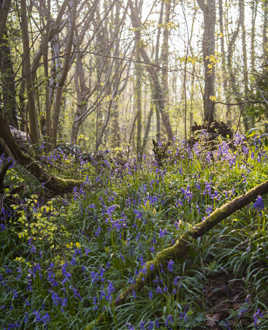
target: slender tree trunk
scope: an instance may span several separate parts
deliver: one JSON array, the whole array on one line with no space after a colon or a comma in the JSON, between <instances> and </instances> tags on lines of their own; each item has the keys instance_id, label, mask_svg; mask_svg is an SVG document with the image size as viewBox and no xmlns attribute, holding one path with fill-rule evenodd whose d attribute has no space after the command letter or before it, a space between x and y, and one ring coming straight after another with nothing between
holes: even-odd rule
<instances>
[{"instance_id":1,"label":"slender tree trunk","mask_svg":"<svg viewBox=\"0 0 268 330\"><path fill-rule=\"evenodd\" d=\"M87 86L86 88L85 74L82 61L82 53L79 48L77 53L76 60L76 66L74 78L77 98L77 107L74 118L74 121L72 125L71 136L71 143L73 144L77 144L78 135L80 126L81 126L81 122L79 119L82 114L85 113L87 106L87 102L86 95L88 91Z\"/></svg>"},{"instance_id":2,"label":"slender tree trunk","mask_svg":"<svg viewBox=\"0 0 268 330\"><path fill-rule=\"evenodd\" d=\"M148 116L147 123L145 129L143 140L142 147L142 154L144 154L147 142L148 142L148 138L150 130L153 114L155 110L154 111L155 106L153 102L151 100L150 106L150 110Z\"/></svg>"},{"instance_id":3,"label":"slender tree trunk","mask_svg":"<svg viewBox=\"0 0 268 330\"><path fill-rule=\"evenodd\" d=\"M171 0L165 0L164 3L164 20L163 35L163 39L161 49L161 56L160 61L162 68L161 75L161 79L163 100L165 108L164 109L165 113L168 113L169 107L169 91L168 76L169 54L169 45L170 27L169 27L171 11Z\"/></svg>"},{"instance_id":4,"label":"slender tree trunk","mask_svg":"<svg viewBox=\"0 0 268 330\"><path fill-rule=\"evenodd\" d=\"M245 98L249 97L248 96L249 88L248 67L248 60L247 53L246 38L245 17L245 0L239 0L239 9L241 13L241 23L242 33L242 44L243 64L243 72L244 92ZM247 112L246 107L244 106L242 114L243 121L246 131L250 128L250 121Z\"/></svg>"},{"instance_id":5,"label":"slender tree trunk","mask_svg":"<svg viewBox=\"0 0 268 330\"><path fill-rule=\"evenodd\" d=\"M71 64L72 56L71 52L72 50L74 32L75 28L75 24L77 4L77 0L73 0L70 14L69 23L69 30L67 38L67 42L65 50L65 57L61 75L58 83L58 87L56 91L55 100L53 111L53 118L51 134L51 141L53 146L55 146L57 142L57 138L59 125L59 120L62 104L62 100L64 87Z\"/></svg>"},{"instance_id":6,"label":"slender tree trunk","mask_svg":"<svg viewBox=\"0 0 268 330\"><path fill-rule=\"evenodd\" d=\"M158 65L159 65L160 61L159 60L160 40L161 36L161 28L163 23L164 7L164 1L161 1L161 7L159 17L157 33L156 39L155 54L155 64ZM151 109L155 108L156 118L156 136L157 142L160 142L161 138L161 118L159 110L157 106L151 106ZM151 83L151 89L153 95L153 86Z\"/></svg>"},{"instance_id":7,"label":"slender tree trunk","mask_svg":"<svg viewBox=\"0 0 268 330\"><path fill-rule=\"evenodd\" d=\"M198 3L203 13L204 19L203 45L203 55L205 78L204 101L204 120L209 123L213 121L215 116L215 104L211 97L215 95L215 66L213 60L215 57L215 38L216 16L216 9L215 0L197 0Z\"/></svg>"},{"instance_id":8,"label":"slender tree trunk","mask_svg":"<svg viewBox=\"0 0 268 330\"><path fill-rule=\"evenodd\" d=\"M26 85L28 100L28 107L30 123L30 134L32 142L35 144L39 143L40 139L40 133L39 129L37 113L35 103L33 78L31 70L30 53L29 39L28 24L27 9L26 4L26 0L21 0L21 24L23 43L23 50L24 54L23 56L24 60L23 62Z\"/></svg>"},{"instance_id":9,"label":"slender tree trunk","mask_svg":"<svg viewBox=\"0 0 268 330\"><path fill-rule=\"evenodd\" d=\"M233 57L235 48L241 25L242 27L242 14L240 9L239 11L239 15L236 28L232 34L228 45L227 64L228 69L230 86L232 90L233 96L234 94L235 99L239 105L240 116L243 116L244 108L244 106L241 93L236 78L237 74L234 69L233 66Z\"/></svg>"},{"instance_id":10,"label":"slender tree trunk","mask_svg":"<svg viewBox=\"0 0 268 330\"><path fill-rule=\"evenodd\" d=\"M224 14L223 7L223 0L219 0L219 13L220 33L221 46L222 64L223 85L223 86L225 98L227 105L226 117L228 126L231 127L232 123L231 109L230 102L230 94L228 85L228 81L226 63L225 39L225 35L223 19Z\"/></svg>"},{"instance_id":11,"label":"slender tree trunk","mask_svg":"<svg viewBox=\"0 0 268 330\"><path fill-rule=\"evenodd\" d=\"M142 132L142 70L141 66L138 62L135 66L136 71L135 92L135 99L137 115L137 157L138 161L141 161L142 157L142 148L141 144ZM136 47L136 57L137 61L140 61L139 43L137 40Z\"/></svg>"},{"instance_id":12,"label":"slender tree trunk","mask_svg":"<svg viewBox=\"0 0 268 330\"><path fill-rule=\"evenodd\" d=\"M9 44L8 36L5 30L0 36L0 75L2 87L3 101L3 111L5 112L5 116L8 118L10 124L17 128L18 128L17 114L16 93L15 81L15 77Z\"/></svg>"},{"instance_id":13,"label":"slender tree trunk","mask_svg":"<svg viewBox=\"0 0 268 330\"><path fill-rule=\"evenodd\" d=\"M258 4L259 4L256 0L252 0L251 5L251 71L254 72L256 71L256 54L255 50L256 46L256 20L258 8Z\"/></svg>"},{"instance_id":14,"label":"slender tree trunk","mask_svg":"<svg viewBox=\"0 0 268 330\"><path fill-rule=\"evenodd\" d=\"M137 130L136 147L137 159L139 163L142 159L142 147L141 143L142 135L142 68L140 63L141 59L140 52L140 47L142 47L141 34L141 33L140 29L138 29L135 34L135 47L136 53L135 74L135 89L134 87L135 93L134 92L135 98L135 106L137 114L136 117ZM139 10L141 11L142 9L142 3L141 1Z\"/></svg>"},{"instance_id":15,"label":"slender tree trunk","mask_svg":"<svg viewBox=\"0 0 268 330\"><path fill-rule=\"evenodd\" d=\"M116 1L115 8L115 13L112 17L112 26L115 26L115 28L111 29L111 37L114 48L113 55L115 59L120 57L120 31L121 25L120 12L121 6L119 1ZM119 114L119 109L118 94L113 101L112 106L112 116L111 120L112 130L112 148L116 148L120 147L121 143L120 127ZM120 82L120 74L121 68L119 67L123 64L119 60L115 60L114 64L114 68L112 86L112 90L118 90Z\"/></svg>"},{"instance_id":16,"label":"slender tree trunk","mask_svg":"<svg viewBox=\"0 0 268 330\"><path fill-rule=\"evenodd\" d=\"M4 35L6 32L6 25L9 12L11 4L11 0L0 0L0 9L1 7L0 14L0 36Z\"/></svg>"},{"instance_id":17,"label":"slender tree trunk","mask_svg":"<svg viewBox=\"0 0 268 330\"><path fill-rule=\"evenodd\" d=\"M263 75L267 77L268 75L268 0L264 0L263 5L264 20L263 25L263 69ZM266 103L266 111L265 116L267 122L268 120L268 113L267 109L268 107ZM266 121L265 126L265 132L268 133L268 124ZM265 101L268 102L268 100Z\"/></svg>"}]
</instances>

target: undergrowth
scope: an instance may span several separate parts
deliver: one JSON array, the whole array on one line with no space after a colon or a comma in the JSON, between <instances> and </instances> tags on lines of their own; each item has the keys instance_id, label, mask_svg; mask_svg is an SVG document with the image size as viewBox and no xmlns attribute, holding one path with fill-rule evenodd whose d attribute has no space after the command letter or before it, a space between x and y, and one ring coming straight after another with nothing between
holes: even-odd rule
<instances>
[{"instance_id":1,"label":"undergrowth","mask_svg":"<svg viewBox=\"0 0 268 330\"><path fill-rule=\"evenodd\" d=\"M8 171L6 181L8 186L2 196L0 243L0 329L85 329L105 311L107 317L96 325L97 329L268 329L268 294L267 290L268 272L268 229L267 196L260 197L251 205L235 213L195 242L190 255L186 256L184 261L169 260L167 270L162 269L140 292L134 292L124 304L115 307L113 302L122 290L132 284L146 261L150 260L160 251L174 242L176 238L208 215L216 208L267 179L268 175L268 160L267 151L256 139L252 146L246 146L241 138L234 152L223 142L214 153L205 153L196 145L191 152L180 143L162 168L152 164L137 168L127 163L117 171L114 164L107 164L99 171L86 162L74 169L70 166L68 176L84 177L84 184L74 190L72 196L56 197L41 204L38 184L33 182L30 176L16 166ZM10 192L25 181L29 182L18 195ZM73 160L67 160L66 169ZM48 157L50 163L53 168L53 159ZM98 188L90 188L97 182Z\"/></svg>"}]
</instances>

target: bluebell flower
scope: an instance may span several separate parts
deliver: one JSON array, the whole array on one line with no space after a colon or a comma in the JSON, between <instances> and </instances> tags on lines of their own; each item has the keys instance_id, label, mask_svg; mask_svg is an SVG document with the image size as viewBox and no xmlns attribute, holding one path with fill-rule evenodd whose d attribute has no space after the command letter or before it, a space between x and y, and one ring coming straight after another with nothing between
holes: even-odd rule
<instances>
[{"instance_id":1,"label":"bluebell flower","mask_svg":"<svg viewBox=\"0 0 268 330\"><path fill-rule=\"evenodd\" d=\"M181 189L182 194L183 192L184 198L184 199L188 201L189 203L192 199L192 191L191 193L190 188L191 187L187 186L186 190L182 188Z\"/></svg>"},{"instance_id":2,"label":"bluebell flower","mask_svg":"<svg viewBox=\"0 0 268 330\"><path fill-rule=\"evenodd\" d=\"M160 327L159 322L158 320L155 320L155 328L159 329L158 328Z\"/></svg>"},{"instance_id":3,"label":"bluebell flower","mask_svg":"<svg viewBox=\"0 0 268 330\"><path fill-rule=\"evenodd\" d=\"M256 309L258 310L254 313L253 318L255 327L257 330L258 324L261 318L263 318L264 315L263 314L260 310L261 309Z\"/></svg>"},{"instance_id":4,"label":"bluebell flower","mask_svg":"<svg viewBox=\"0 0 268 330\"><path fill-rule=\"evenodd\" d=\"M166 320L165 321L165 326L167 327L174 322L173 319L172 315L168 315Z\"/></svg>"},{"instance_id":5,"label":"bluebell flower","mask_svg":"<svg viewBox=\"0 0 268 330\"><path fill-rule=\"evenodd\" d=\"M158 285L156 289L156 293L161 294L162 294L162 290L160 286Z\"/></svg>"},{"instance_id":6,"label":"bluebell flower","mask_svg":"<svg viewBox=\"0 0 268 330\"><path fill-rule=\"evenodd\" d=\"M54 305L57 306L61 304L61 299L58 295L57 293L52 290L50 290L52 300Z\"/></svg>"},{"instance_id":7,"label":"bluebell flower","mask_svg":"<svg viewBox=\"0 0 268 330\"><path fill-rule=\"evenodd\" d=\"M39 311L37 310L36 309L33 313L35 317L35 321L38 322L42 321L41 320L41 315Z\"/></svg>"},{"instance_id":8,"label":"bluebell flower","mask_svg":"<svg viewBox=\"0 0 268 330\"><path fill-rule=\"evenodd\" d=\"M75 297L81 300L82 299L80 294L78 290L74 287L71 286L72 292L73 290L74 297Z\"/></svg>"},{"instance_id":9,"label":"bluebell flower","mask_svg":"<svg viewBox=\"0 0 268 330\"><path fill-rule=\"evenodd\" d=\"M147 330L153 330L154 328L154 323L155 322L151 321L148 323Z\"/></svg>"},{"instance_id":10,"label":"bluebell flower","mask_svg":"<svg viewBox=\"0 0 268 330\"><path fill-rule=\"evenodd\" d=\"M264 208L264 202L261 196L259 195L256 200L254 204L253 205L254 208L258 210L263 210Z\"/></svg>"},{"instance_id":11,"label":"bluebell flower","mask_svg":"<svg viewBox=\"0 0 268 330\"><path fill-rule=\"evenodd\" d=\"M47 279L51 286L54 287L58 286L58 282L55 279L55 275L53 271L49 268L47 273L48 275L47 274Z\"/></svg>"},{"instance_id":12,"label":"bluebell flower","mask_svg":"<svg viewBox=\"0 0 268 330\"><path fill-rule=\"evenodd\" d=\"M109 295L111 295L114 291L115 290L113 285L112 282L113 281L108 281L109 285L108 283L108 287L107 290Z\"/></svg>"},{"instance_id":13,"label":"bluebell flower","mask_svg":"<svg viewBox=\"0 0 268 330\"><path fill-rule=\"evenodd\" d=\"M71 277L71 273L68 272L66 268L67 268L68 264L66 262L64 265L63 263L62 270L62 274L64 277L63 282L62 280L62 284L63 284L68 281Z\"/></svg>"},{"instance_id":14,"label":"bluebell flower","mask_svg":"<svg viewBox=\"0 0 268 330\"><path fill-rule=\"evenodd\" d=\"M207 215L211 214L211 213L213 210L211 206L208 206L206 209L206 213Z\"/></svg>"},{"instance_id":15,"label":"bluebell flower","mask_svg":"<svg viewBox=\"0 0 268 330\"><path fill-rule=\"evenodd\" d=\"M20 328L20 323L18 322L14 323L10 323L8 324L8 328L6 329L10 330L8 329Z\"/></svg>"},{"instance_id":16,"label":"bluebell flower","mask_svg":"<svg viewBox=\"0 0 268 330\"><path fill-rule=\"evenodd\" d=\"M70 262L70 263L73 267L76 263L76 258L73 256Z\"/></svg>"},{"instance_id":17,"label":"bluebell flower","mask_svg":"<svg viewBox=\"0 0 268 330\"><path fill-rule=\"evenodd\" d=\"M97 237L100 235L101 231L101 227L99 225L95 233L96 238Z\"/></svg>"},{"instance_id":18,"label":"bluebell flower","mask_svg":"<svg viewBox=\"0 0 268 330\"><path fill-rule=\"evenodd\" d=\"M36 273L41 271L41 268L39 263L38 263L34 265L32 269L32 273L35 279L35 277Z\"/></svg>"},{"instance_id":19,"label":"bluebell flower","mask_svg":"<svg viewBox=\"0 0 268 330\"><path fill-rule=\"evenodd\" d=\"M117 205L113 205L109 207L108 207L106 211L106 212L108 215L109 216L110 216L111 218L112 214L117 207Z\"/></svg>"},{"instance_id":20,"label":"bluebell flower","mask_svg":"<svg viewBox=\"0 0 268 330\"><path fill-rule=\"evenodd\" d=\"M176 276L173 281L173 285L176 286L177 286L180 278L180 276Z\"/></svg>"},{"instance_id":21,"label":"bluebell flower","mask_svg":"<svg viewBox=\"0 0 268 330\"><path fill-rule=\"evenodd\" d=\"M134 290L133 289L132 294L132 295L135 300L136 296L136 291Z\"/></svg>"},{"instance_id":22,"label":"bluebell flower","mask_svg":"<svg viewBox=\"0 0 268 330\"><path fill-rule=\"evenodd\" d=\"M167 230L165 228L163 231L160 227L159 236L161 238L165 236L165 234L167 234Z\"/></svg>"},{"instance_id":23,"label":"bluebell flower","mask_svg":"<svg viewBox=\"0 0 268 330\"><path fill-rule=\"evenodd\" d=\"M141 330L145 330L145 323L146 322L142 321L141 320L139 329Z\"/></svg>"},{"instance_id":24,"label":"bluebell flower","mask_svg":"<svg viewBox=\"0 0 268 330\"><path fill-rule=\"evenodd\" d=\"M50 319L50 317L48 313L44 314L41 318L41 322L45 325L47 325L49 323Z\"/></svg>"},{"instance_id":25,"label":"bluebell flower","mask_svg":"<svg viewBox=\"0 0 268 330\"><path fill-rule=\"evenodd\" d=\"M169 272L172 272L173 270L174 261L171 259L168 261L168 266L167 267Z\"/></svg>"}]
</instances>

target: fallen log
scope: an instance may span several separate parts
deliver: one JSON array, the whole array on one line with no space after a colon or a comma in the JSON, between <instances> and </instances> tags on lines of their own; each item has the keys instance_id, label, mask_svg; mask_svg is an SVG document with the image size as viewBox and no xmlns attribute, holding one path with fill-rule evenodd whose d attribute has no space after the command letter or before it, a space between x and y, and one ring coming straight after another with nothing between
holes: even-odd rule
<instances>
[{"instance_id":1,"label":"fallen log","mask_svg":"<svg viewBox=\"0 0 268 330\"><path fill-rule=\"evenodd\" d=\"M10 128L6 119L0 116L0 143L5 152L12 158L20 165L22 166L41 183L44 188L46 188L54 194L56 195L60 195L65 193L72 192L74 187L82 184L84 180L65 179L51 175L40 165L40 163L24 152L23 152L17 144L11 133Z\"/></svg>"}]
</instances>

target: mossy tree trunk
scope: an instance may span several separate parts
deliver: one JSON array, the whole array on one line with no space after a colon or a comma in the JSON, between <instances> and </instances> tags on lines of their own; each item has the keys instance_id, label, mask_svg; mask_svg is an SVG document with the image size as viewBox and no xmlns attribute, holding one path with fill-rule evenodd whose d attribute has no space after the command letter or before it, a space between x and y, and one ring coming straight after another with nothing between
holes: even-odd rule
<instances>
[{"instance_id":1,"label":"mossy tree trunk","mask_svg":"<svg viewBox=\"0 0 268 330\"><path fill-rule=\"evenodd\" d=\"M38 162L28 155L22 151L16 143L12 135L7 121L0 115L0 143L7 154L13 158L16 162L22 166L35 177L36 177L39 182L42 183L43 187L46 188L54 194L62 194L72 192L73 188L83 183L83 180L64 179L51 175L46 171L42 167Z\"/></svg>"}]
</instances>

